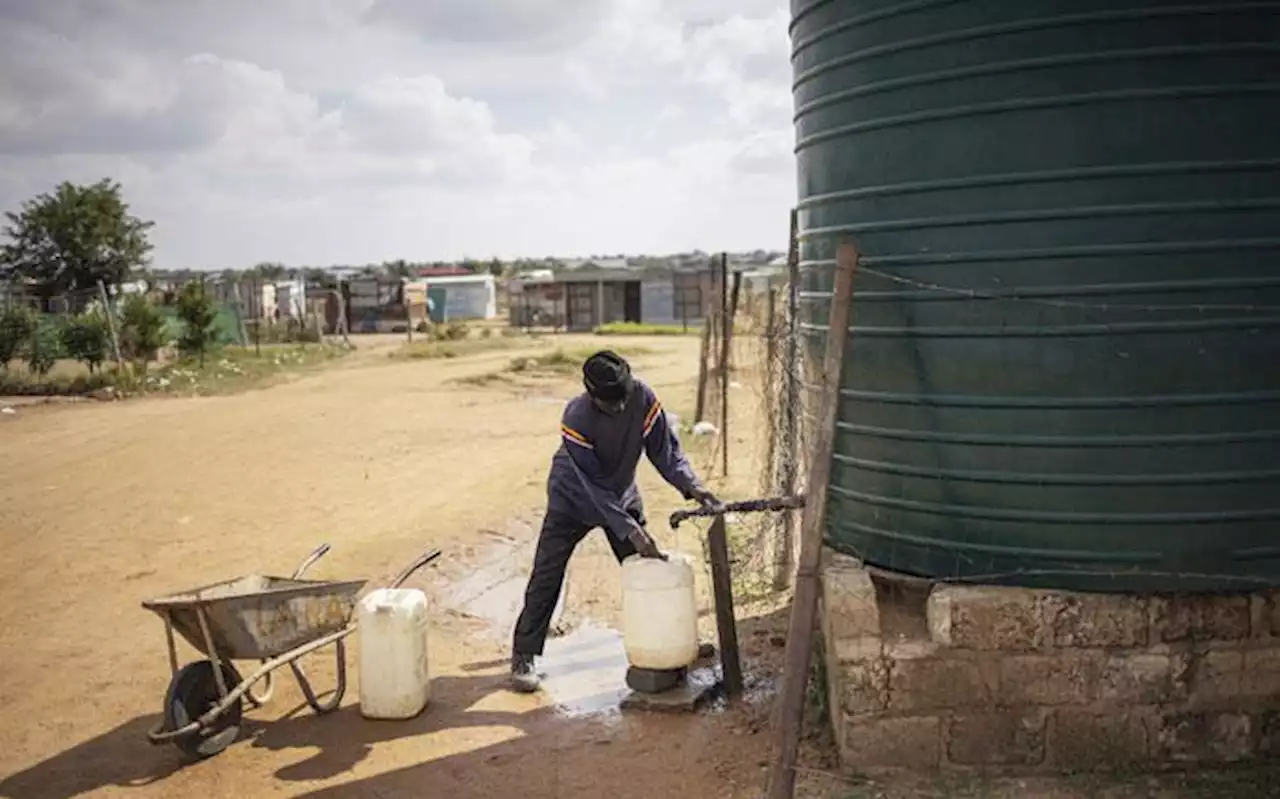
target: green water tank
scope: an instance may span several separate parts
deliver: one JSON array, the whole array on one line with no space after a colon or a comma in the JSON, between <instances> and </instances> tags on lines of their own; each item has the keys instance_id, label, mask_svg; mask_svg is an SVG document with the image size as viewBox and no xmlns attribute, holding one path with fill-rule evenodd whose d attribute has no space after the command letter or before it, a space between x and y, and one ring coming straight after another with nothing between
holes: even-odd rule
<instances>
[{"instance_id":1,"label":"green water tank","mask_svg":"<svg viewBox=\"0 0 1280 799\"><path fill-rule=\"evenodd\" d=\"M1280 585L1280 2L1163 2L1128 0L1023 0L997 3L945 0L791 0L801 247L808 358L820 357L836 246L847 239L861 252L845 363L826 534L830 546L884 568L944 580L1114 591L1233 590Z\"/></svg>"}]
</instances>

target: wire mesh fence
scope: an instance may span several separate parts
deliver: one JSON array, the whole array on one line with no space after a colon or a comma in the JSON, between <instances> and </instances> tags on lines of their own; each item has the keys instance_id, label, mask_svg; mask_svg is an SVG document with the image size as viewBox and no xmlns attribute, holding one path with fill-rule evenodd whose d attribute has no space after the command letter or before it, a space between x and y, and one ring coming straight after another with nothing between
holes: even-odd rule
<instances>
[{"instance_id":1,"label":"wire mesh fence","mask_svg":"<svg viewBox=\"0 0 1280 799\"><path fill-rule=\"evenodd\" d=\"M708 447L699 449L697 466L701 474L716 475L739 500L743 496L772 497L796 494L804 478L801 467L806 438L802 407L803 366L799 354L798 303L788 280L772 279L762 284L741 285L728 348L724 346L725 326L717 305L719 287L715 286L705 345L707 362L702 419L715 425L718 431ZM794 532L798 528L799 512L753 512L732 517L729 529L735 577L739 590L751 596L786 586L792 569ZM723 473L726 459L725 447L729 447L727 478ZM727 420L724 415L726 389L728 393Z\"/></svg>"}]
</instances>

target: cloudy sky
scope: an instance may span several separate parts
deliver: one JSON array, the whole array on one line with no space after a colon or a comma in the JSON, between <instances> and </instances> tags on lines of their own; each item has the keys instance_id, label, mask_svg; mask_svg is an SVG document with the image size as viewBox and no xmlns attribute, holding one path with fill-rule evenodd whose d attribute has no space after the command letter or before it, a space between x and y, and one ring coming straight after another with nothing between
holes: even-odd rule
<instances>
[{"instance_id":1,"label":"cloudy sky","mask_svg":"<svg viewBox=\"0 0 1280 799\"><path fill-rule=\"evenodd\" d=\"M795 198L786 0L11 0L0 0L0 210L62 182L119 179L136 214L154 220L157 267L237 268L268 259L296 264L364 263L394 258L431 259L786 247L787 211Z\"/></svg>"}]
</instances>

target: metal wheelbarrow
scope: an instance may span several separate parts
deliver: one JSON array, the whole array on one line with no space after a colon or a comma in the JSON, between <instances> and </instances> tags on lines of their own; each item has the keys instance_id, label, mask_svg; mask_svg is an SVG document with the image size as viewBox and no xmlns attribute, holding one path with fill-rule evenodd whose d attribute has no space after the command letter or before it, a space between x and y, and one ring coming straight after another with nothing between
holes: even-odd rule
<instances>
[{"instance_id":1,"label":"metal wheelbarrow","mask_svg":"<svg viewBox=\"0 0 1280 799\"><path fill-rule=\"evenodd\" d=\"M352 617L357 595L368 581L322 581L301 579L305 571L330 550L329 544L322 544L309 555L289 578L250 575L143 602L142 606L164 619L172 678L165 695L162 722L147 733L152 744L172 743L190 758L202 759L218 754L238 737L242 718L242 699L257 707L268 702L272 693L272 672L286 665L291 669L309 706L318 714L330 713L340 705L346 690L345 638L357 629ZM329 645L336 645L336 686L331 697L321 702L297 662L303 656ZM208 659L179 666L174 631ZM415 571L439 557L440 550L427 551L399 573L389 587L398 587ZM244 679L231 661L256 659L261 665ZM266 683L259 694L251 690L260 682Z\"/></svg>"}]
</instances>

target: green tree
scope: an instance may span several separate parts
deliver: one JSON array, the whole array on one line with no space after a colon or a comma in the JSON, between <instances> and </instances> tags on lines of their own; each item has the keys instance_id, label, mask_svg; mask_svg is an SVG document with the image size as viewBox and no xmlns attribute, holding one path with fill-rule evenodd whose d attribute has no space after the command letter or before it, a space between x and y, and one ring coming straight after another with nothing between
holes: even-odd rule
<instances>
[{"instance_id":1,"label":"green tree","mask_svg":"<svg viewBox=\"0 0 1280 799\"><path fill-rule=\"evenodd\" d=\"M150 361L155 360L159 349L166 343L165 322L163 315L141 295L134 294L129 296L123 303L120 313L121 319L120 342L122 351L131 359L140 363L144 374Z\"/></svg>"},{"instance_id":2,"label":"green tree","mask_svg":"<svg viewBox=\"0 0 1280 799\"><path fill-rule=\"evenodd\" d=\"M62 348L67 356L86 364L91 374L97 370L105 359L109 342L109 332L104 318L97 312L88 312L66 319L60 331Z\"/></svg>"},{"instance_id":3,"label":"green tree","mask_svg":"<svg viewBox=\"0 0 1280 799\"><path fill-rule=\"evenodd\" d=\"M327 288L337 288L337 281L332 275L323 269L317 268L308 268L304 270L304 278L308 285Z\"/></svg>"},{"instance_id":4,"label":"green tree","mask_svg":"<svg viewBox=\"0 0 1280 799\"><path fill-rule=\"evenodd\" d=\"M6 213L8 224L3 231L11 241L0 248L0 271L35 281L40 294L45 297L76 290L95 289L98 281L114 288L128 280L132 271L146 265L152 247L146 234L153 225L130 214L118 183L105 179L87 186L64 182L51 193L44 193L24 203L20 211Z\"/></svg>"},{"instance_id":5,"label":"green tree","mask_svg":"<svg viewBox=\"0 0 1280 799\"><path fill-rule=\"evenodd\" d=\"M59 331L56 325L38 320L35 325L26 343L23 355L30 372L40 377L46 376L61 355L61 351Z\"/></svg>"},{"instance_id":6,"label":"green tree","mask_svg":"<svg viewBox=\"0 0 1280 799\"><path fill-rule=\"evenodd\" d=\"M0 371L7 371L9 362L20 354L33 333L38 320L36 315L28 308L20 306L11 306L0 313Z\"/></svg>"},{"instance_id":7,"label":"green tree","mask_svg":"<svg viewBox=\"0 0 1280 799\"><path fill-rule=\"evenodd\" d=\"M254 266L251 272L251 277L255 276L265 281L272 281L281 279L287 276L289 269L283 264L275 262L263 262Z\"/></svg>"},{"instance_id":8,"label":"green tree","mask_svg":"<svg viewBox=\"0 0 1280 799\"><path fill-rule=\"evenodd\" d=\"M199 355L201 368L204 367L205 354L208 349L217 343L217 332L214 326L217 313L214 301L206 292L202 282L192 282L185 285L178 296L176 305L179 318L184 322L184 330L178 341L179 347L185 353Z\"/></svg>"},{"instance_id":9,"label":"green tree","mask_svg":"<svg viewBox=\"0 0 1280 799\"><path fill-rule=\"evenodd\" d=\"M500 258L494 257L491 261L488 268L489 273L495 277L501 277L504 271L504 266Z\"/></svg>"},{"instance_id":10,"label":"green tree","mask_svg":"<svg viewBox=\"0 0 1280 799\"><path fill-rule=\"evenodd\" d=\"M385 262L382 268L388 277L396 279L405 279L414 277L414 269L408 262L403 259Z\"/></svg>"}]
</instances>

